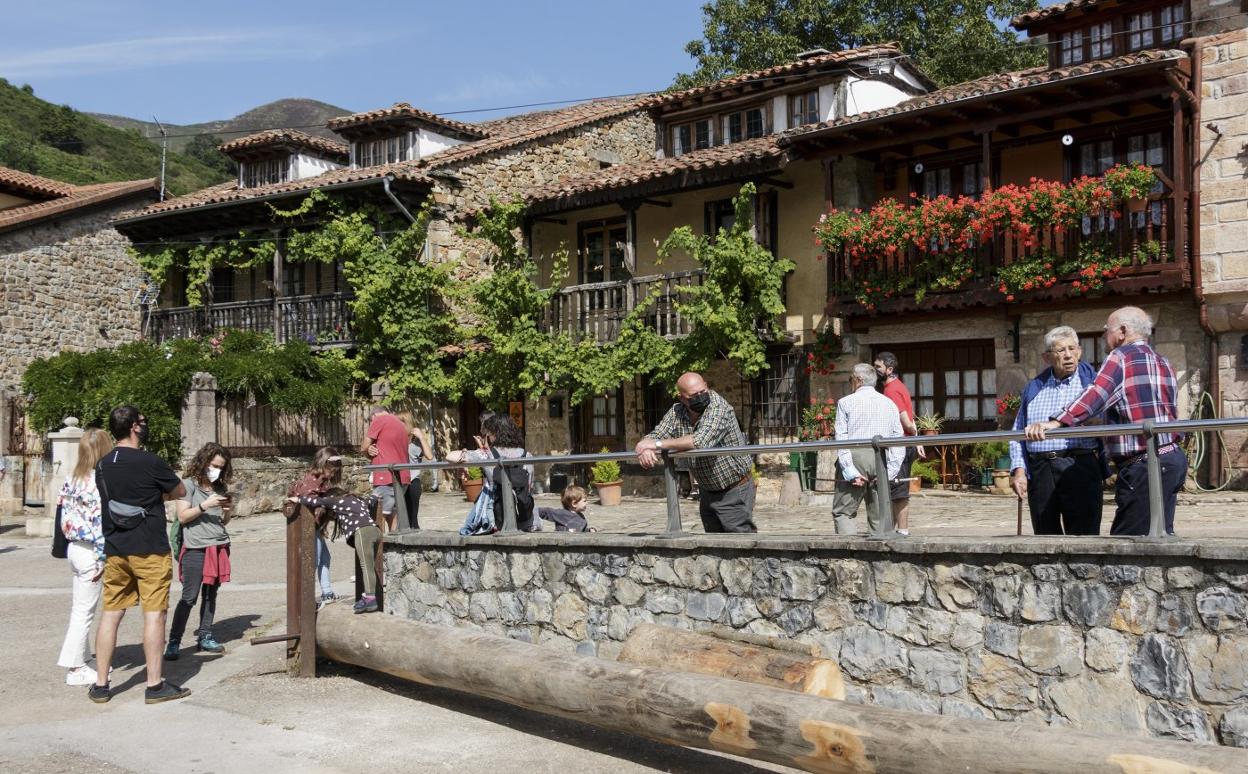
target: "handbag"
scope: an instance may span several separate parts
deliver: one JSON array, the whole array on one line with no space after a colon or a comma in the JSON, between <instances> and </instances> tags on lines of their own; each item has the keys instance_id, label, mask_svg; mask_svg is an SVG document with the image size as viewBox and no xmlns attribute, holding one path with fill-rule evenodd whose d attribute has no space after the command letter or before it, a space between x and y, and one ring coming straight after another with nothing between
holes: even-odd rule
<instances>
[{"instance_id":1,"label":"handbag","mask_svg":"<svg viewBox=\"0 0 1248 774\"><path fill-rule=\"evenodd\" d=\"M69 542L65 536L62 527L62 514L63 506L59 501L58 503L55 515L53 541L52 539L51 555L55 558L62 559L66 559Z\"/></svg>"}]
</instances>

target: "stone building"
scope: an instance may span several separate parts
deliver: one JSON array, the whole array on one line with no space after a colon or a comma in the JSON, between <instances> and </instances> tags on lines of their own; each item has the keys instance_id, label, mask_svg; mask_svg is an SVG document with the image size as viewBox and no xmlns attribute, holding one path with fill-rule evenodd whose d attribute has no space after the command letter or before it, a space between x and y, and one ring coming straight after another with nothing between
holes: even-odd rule
<instances>
[{"instance_id":1,"label":"stone building","mask_svg":"<svg viewBox=\"0 0 1248 774\"><path fill-rule=\"evenodd\" d=\"M131 243L110 225L111 219L123 212L155 201L159 194L155 179L84 185L74 185L6 168L0 168L0 416L0 454L6 457L7 474L0 483L0 508L21 506L23 465L9 432L13 411L10 399L16 396L25 369L34 359L53 355L63 350L87 351L135 340L140 336L140 313L136 299L142 272L126 250Z\"/></svg>"}]
</instances>

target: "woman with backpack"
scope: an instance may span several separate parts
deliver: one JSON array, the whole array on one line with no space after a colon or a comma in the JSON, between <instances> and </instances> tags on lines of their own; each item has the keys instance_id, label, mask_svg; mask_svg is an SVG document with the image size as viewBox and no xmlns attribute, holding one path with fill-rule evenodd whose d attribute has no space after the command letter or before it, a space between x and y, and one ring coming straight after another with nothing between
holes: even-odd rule
<instances>
[{"instance_id":1,"label":"woman with backpack","mask_svg":"<svg viewBox=\"0 0 1248 774\"><path fill-rule=\"evenodd\" d=\"M503 498L509 494L503 488L509 489L516 502L517 528L522 531L540 531L540 523L535 519L532 495L533 465L501 467L487 464L495 458L512 459L530 456L524 448L523 433L508 414L494 414L485 421L482 427L483 437L487 445L481 449L451 451L446 457L447 462L476 464L484 467L485 483L481 496L485 497L487 488L491 496L492 529L473 529L467 533L461 528L461 534L486 534L501 529L503 522ZM465 529L473 528L473 524L466 524Z\"/></svg>"}]
</instances>

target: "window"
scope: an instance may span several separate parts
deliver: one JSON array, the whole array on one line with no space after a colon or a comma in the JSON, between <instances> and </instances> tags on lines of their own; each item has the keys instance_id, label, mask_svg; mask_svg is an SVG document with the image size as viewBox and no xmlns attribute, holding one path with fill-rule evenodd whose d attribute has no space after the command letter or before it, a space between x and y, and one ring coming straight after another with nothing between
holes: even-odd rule
<instances>
[{"instance_id":1,"label":"window","mask_svg":"<svg viewBox=\"0 0 1248 774\"><path fill-rule=\"evenodd\" d=\"M582 226L581 235L580 266L580 284L627 280L630 276L625 266L625 246L627 235L625 224L620 220L601 222Z\"/></svg>"},{"instance_id":2,"label":"window","mask_svg":"<svg viewBox=\"0 0 1248 774\"><path fill-rule=\"evenodd\" d=\"M211 279L212 289L212 299L214 303L227 303L235 300L235 273L232 268L221 267L212 269Z\"/></svg>"},{"instance_id":3,"label":"window","mask_svg":"<svg viewBox=\"0 0 1248 774\"><path fill-rule=\"evenodd\" d=\"M764 108L760 106L721 116L722 128L722 135L725 144L763 136L766 132L766 125Z\"/></svg>"},{"instance_id":4,"label":"window","mask_svg":"<svg viewBox=\"0 0 1248 774\"><path fill-rule=\"evenodd\" d=\"M1127 15L1126 20L1128 50L1136 50L1153 47L1159 43L1165 45L1174 45L1185 37L1187 29L1185 5L1180 3L1155 9Z\"/></svg>"},{"instance_id":5,"label":"window","mask_svg":"<svg viewBox=\"0 0 1248 774\"><path fill-rule=\"evenodd\" d=\"M816 123L821 119L818 104L818 91L810 91L805 93L789 96L789 128L809 124Z\"/></svg>"},{"instance_id":6,"label":"window","mask_svg":"<svg viewBox=\"0 0 1248 774\"><path fill-rule=\"evenodd\" d=\"M579 407L580 426L578 435L581 453L596 453L606 448L615 452L624 449L623 415L621 389L614 388L602 394L593 396Z\"/></svg>"},{"instance_id":7,"label":"window","mask_svg":"<svg viewBox=\"0 0 1248 774\"><path fill-rule=\"evenodd\" d=\"M1114 52L1112 25L1111 21L1092 25L1088 30L1089 44L1089 57L1094 60L1112 57Z\"/></svg>"},{"instance_id":8,"label":"window","mask_svg":"<svg viewBox=\"0 0 1248 774\"><path fill-rule=\"evenodd\" d=\"M1127 15L1128 43L1129 49L1134 50L1153 47L1155 38L1153 24L1153 12L1144 12Z\"/></svg>"},{"instance_id":9,"label":"window","mask_svg":"<svg viewBox=\"0 0 1248 774\"><path fill-rule=\"evenodd\" d=\"M713 145L712 129L713 125L713 119L708 118L671 127L670 142L672 155L677 156L694 150L708 148Z\"/></svg>"},{"instance_id":10,"label":"window","mask_svg":"<svg viewBox=\"0 0 1248 774\"><path fill-rule=\"evenodd\" d=\"M1079 333L1079 341L1081 348L1081 360L1088 363L1094 368L1099 369L1104 362L1108 353L1106 342L1101 332L1093 333Z\"/></svg>"},{"instance_id":11,"label":"window","mask_svg":"<svg viewBox=\"0 0 1248 774\"><path fill-rule=\"evenodd\" d=\"M750 403L748 415L748 435L751 443L777 443L796 440L801 411L808 393L808 386L804 371L804 355L800 352L771 353L767 359L768 368L750 382Z\"/></svg>"},{"instance_id":12,"label":"window","mask_svg":"<svg viewBox=\"0 0 1248 774\"><path fill-rule=\"evenodd\" d=\"M412 133L404 133L399 135L371 140L355 142L354 147L355 167L366 167L409 160L411 158L412 140Z\"/></svg>"},{"instance_id":13,"label":"window","mask_svg":"<svg viewBox=\"0 0 1248 774\"><path fill-rule=\"evenodd\" d=\"M264 160L243 162L240 166L240 173L242 180L242 188L252 188L277 183L286 182L289 178L289 159L285 157Z\"/></svg>"},{"instance_id":14,"label":"window","mask_svg":"<svg viewBox=\"0 0 1248 774\"><path fill-rule=\"evenodd\" d=\"M982 193L982 165L979 161L967 163L956 163L925 169L919 180L919 193L926 198L934 198L941 195L955 197L962 195L977 197Z\"/></svg>"},{"instance_id":15,"label":"window","mask_svg":"<svg viewBox=\"0 0 1248 774\"><path fill-rule=\"evenodd\" d=\"M1159 14L1160 37L1163 43L1172 43L1180 41L1184 36L1185 7L1180 4L1160 9Z\"/></svg>"},{"instance_id":16,"label":"window","mask_svg":"<svg viewBox=\"0 0 1248 774\"><path fill-rule=\"evenodd\" d=\"M946 432L961 432L991 429L996 419L995 349L991 339L929 342L918 344L875 345L872 357L883 351L892 351L898 358L901 378L911 393L917 415L937 413L944 415Z\"/></svg>"},{"instance_id":17,"label":"window","mask_svg":"<svg viewBox=\"0 0 1248 774\"><path fill-rule=\"evenodd\" d=\"M1084 62L1083 37L1083 32L1080 28L1062 33L1060 38L1061 64L1065 66Z\"/></svg>"},{"instance_id":18,"label":"window","mask_svg":"<svg viewBox=\"0 0 1248 774\"><path fill-rule=\"evenodd\" d=\"M298 296L305 294L304 270L304 266L300 264L282 265L282 294L285 296Z\"/></svg>"},{"instance_id":19,"label":"window","mask_svg":"<svg viewBox=\"0 0 1248 774\"><path fill-rule=\"evenodd\" d=\"M1168 132L1151 131L1109 139L1102 139L1086 142L1075 146L1075 162L1073 169L1075 175L1099 176L1117 163L1139 163L1151 165L1165 174L1169 174L1169 158ZM1130 213L1130 224L1136 228L1141 228L1147 223L1160 224L1166 203L1155 199L1143 213ZM1093 233L1114 230L1114 220L1108 212L1096 217L1084 216L1081 232L1085 235ZM1164 192L1164 185L1159 180L1152 191L1156 194Z\"/></svg>"},{"instance_id":20,"label":"window","mask_svg":"<svg viewBox=\"0 0 1248 774\"><path fill-rule=\"evenodd\" d=\"M730 230L735 224L735 210L731 198L707 202L704 207L704 234L714 239L721 230Z\"/></svg>"},{"instance_id":21,"label":"window","mask_svg":"<svg viewBox=\"0 0 1248 774\"><path fill-rule=\"evenodd\" d=\"M666 384L650 381L648 377L644 381L642 389L643 419L643 434L648 432L658 424L674 404L676 400Z\"/></svg>"}]
</instances>

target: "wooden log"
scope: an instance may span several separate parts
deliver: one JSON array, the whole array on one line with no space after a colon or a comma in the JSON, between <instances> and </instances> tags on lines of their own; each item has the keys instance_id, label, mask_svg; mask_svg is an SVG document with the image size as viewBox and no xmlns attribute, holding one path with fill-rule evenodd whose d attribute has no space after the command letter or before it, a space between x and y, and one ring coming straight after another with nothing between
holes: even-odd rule
<instances>
[{"instance_id":1,"label":"wooden log","mask_svg":"<svg viewBox=\"0 0 1248 774\"><path fill-rule=\"evenodd\" d=\"M721 677L779 688L839 700L845 699L845 689L839 666L835 661L796 654L696 632L651 624L640 624L630 633L618 658L620 662Z\"/></svg>"},{"instance_id":2,"label":"wooden log","mask_svg":"<svg viewBox=\"0 0 1248 774\"><path fill-rule=\"evenodd\" d=\"M821 651L818 646L786 638L752 633L733 629L727 626L717 624L697 631L701 634L710 635L721 639L747 643L760 647L780 650L811 657L820 657Z\"/></svg>"},{"instance_id":3,"label":"wooden log","mask_svg":"<svg viewBox=\"0 0 1248 774\"><path fill-rule=\"evenodd\" d=\"M829 774L964 774L968 772L1022 774L1075 771L1085 774L1226 774L1248 771L1248 750L1115 735L1098 735L1033 724L967 720L836 701L721 678L628 665L596 658L567 655L545 659L532 645L472 630L435 626L378 614L353 615L347 604L333 603L322 608L317 621L318 651L326 657L425 684L479 695L527 709L671 744L707 749Z\"/></svg>"}]
</instances>

